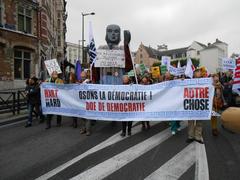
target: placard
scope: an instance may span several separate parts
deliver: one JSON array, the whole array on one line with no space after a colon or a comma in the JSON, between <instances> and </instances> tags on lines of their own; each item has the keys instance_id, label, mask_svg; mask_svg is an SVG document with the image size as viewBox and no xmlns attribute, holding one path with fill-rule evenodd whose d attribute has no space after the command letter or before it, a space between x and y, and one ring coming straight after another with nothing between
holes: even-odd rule
<instances>
[{"instance_id":1,"label":"placard","mask_svg":"<svg viewBox=\"0 0 240 180\"><path fill-rule=\"evenodd\" d=\"M160 69L157 65L156 67L151 67L152 78L156 79L160 77Z\"/></svg>"},{"instance_id":2,"label":"placard","mask_svg":"<svg viewBox=\"0 0 240 180\"><path fill-rule=\"evenodd\" d=\"M56 59L53 59L49 60L45 60L44 62L47 70L50 76L51 76L54 71L55 71L59 74L62 73L61 69Z\"/></svg>"},{"instance_id":3,"label":"placard","mask_svg":"<svg viewBox=\"0 0 240 180\"><path fill-rule=\"evenodd\" d=\"M95 67L112 67L125 68L125 54L123 50L108 50L100 49L102 50L97 50L97 58L95 63Z\"/></svg>"},{"instance_id":4,"label":"placard","mask_svg":"<svg viewBox=\"0 0 240 180\"><path fill-rule=\"evenodd\" d=\"M222 58L222 66L223 70L234 70L236 67L236 63L235 59L231 58Z\"/></svg>"}]
</instances>

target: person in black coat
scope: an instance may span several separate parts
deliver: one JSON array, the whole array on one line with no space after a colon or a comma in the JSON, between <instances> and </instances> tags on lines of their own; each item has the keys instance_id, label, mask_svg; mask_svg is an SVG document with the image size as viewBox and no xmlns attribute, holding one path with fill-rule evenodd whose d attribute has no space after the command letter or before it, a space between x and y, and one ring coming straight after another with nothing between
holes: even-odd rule
<instances>
[{"instance_id":1,"label":"person in black coat","mask_svg":"<svg viewBox=\"0 0 240 180\"><path fill-rule=\"evenodd\" d=\"M122 131L121 136L124 137L126 136L126 131L128 127L128 136L131 136L132 122L133 121L123 121L122 124ZM128 76L123 76L123 84L128 85L126 84L130 84L130 80Z\"/></svg>"},{"instance_id":2,"label":"person in black coat","mask_svg":"<svg viewBox=\"0 0 240 180\"><path fill-rule=\"evenodd\" d=\"M25 90L26 92L27 101L28 105L28 119L26 124L25 127L31 127L32 125L32 114L33 112L35 113L36 117L40 116L41 120L40 122L44 121L42 120L44 119L40 109L40 103L41 105L40 96L40 89L38 81L39 80L35 77L33 77L29 79ZM34 112L34 108L35 108L35 112Z\"/></svg>"}]
</instances>

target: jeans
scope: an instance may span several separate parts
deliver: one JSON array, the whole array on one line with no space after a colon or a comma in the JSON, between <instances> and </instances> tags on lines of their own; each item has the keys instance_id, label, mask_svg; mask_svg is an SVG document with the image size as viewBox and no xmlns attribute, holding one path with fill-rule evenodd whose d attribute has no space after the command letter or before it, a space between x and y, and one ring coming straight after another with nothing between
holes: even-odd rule
<instances>
[{"instance_id":1,"label":"jeans","mask_svg":"<svg viewBox=\"0 0 240 180\"><path fill-rule=\"evenodd\" d=\"M126 121L128 122L125 121L123 122L122 123L122 131L125 135L126 134L126 130L128 126L128 133L131 133L132 123L132 121Z\"/></svg>"},{"instance_id":2,"label":"jeans","mask_svg":"<svg viewBox=\"0 0 240 180\"><path fill-rule=\"evenodd\" d=\"M188 138L191 139L202 140L202 121L198 120L197 121L191 120L192 121L188 121Z\"/></svg>"},{"instance_id":3,"label":"jeans","mask_svg":"<svg viewBox=\"0 0 240 180\"><path fill-rule=\"evenodd\" d=\"M81 125L80 123L80 129L83 131L91 132L91 121L87 119L83 118L81 118L81 123L80 121Z\"/></svg>"},{"instance_id":4,"label":"jeans","mask_svg":"<svg viewBox=\"0 0 240 180\"><path fill-rule=\"evenodd\" d=\"M27 124L32 124L32 116L33 110L35 106L33 104L29 103L28 106L28 119Z\"/></svg>"},{"instance_id":5,"label":"jeans","mask_svg":"<svg viewBox=\"0 0 240 180\"><path fill-rule=\"evenodd\" d=\"M47 117L47 121L46 122L47 128L50 128L51 126L51 122L53 115L52 114L48 114ZM61 124L62 116L58 115L57 116L57 125L60 126Z\"/></svg>"},{"instance_id":6,"label":"jeans","mask_svg":"<svg viewBox=\"0 0 240 180\"><path fill-rule=\"evenodd\" d=\"M176 132L179 127L180 129L180 121L172 121L170 122L171 128L171 130L172 132Z\"/></svg>"}]
</instances>

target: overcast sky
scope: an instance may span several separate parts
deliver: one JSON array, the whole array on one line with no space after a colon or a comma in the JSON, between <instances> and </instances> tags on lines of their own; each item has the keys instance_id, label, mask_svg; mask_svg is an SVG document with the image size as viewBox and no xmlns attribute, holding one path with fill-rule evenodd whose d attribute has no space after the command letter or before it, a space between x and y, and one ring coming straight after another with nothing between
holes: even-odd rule
<instances>
[{"instance_id":1,"label":"overcast sky","mask_svg":"<svg viewBox=\"0 0 240 180\"><path fill-rule=\"evenodd\" d=\"M81 12L95 12L96 16L85 16L85 39L88 39L88 25L90 20L92 23L94 36L97 46L106 44L105 39L105 29L108 24L118 24L121 28L121 30L130 30L132 35L131 48L132 51L136 51L141 42L145 45L150 45L155 48L161 44L167 44L169 49L185 47L190 45L195 40L205 44L209 42L213 43L217 38L229 44L229 57L233 52L240 53L240 26L239 22L240 14L240 0L117 0L67 0L67 9L68 13L67 26L67 42L78 43L78 40L81 40L82 24Z\"/></svg>"}]
</instances>

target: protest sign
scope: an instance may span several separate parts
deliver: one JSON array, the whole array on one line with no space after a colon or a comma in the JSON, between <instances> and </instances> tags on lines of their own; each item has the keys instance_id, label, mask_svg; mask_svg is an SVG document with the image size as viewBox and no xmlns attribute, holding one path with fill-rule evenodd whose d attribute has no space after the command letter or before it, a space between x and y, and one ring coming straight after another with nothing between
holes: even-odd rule
<instances>
[{"instance_id":1,"label":"protest sign","mask_svg":"<svg viewBox=\"0 0 240 180\"><path fill-rule=\"evenodd\" d=\"M177 68L170 65L168 69L169 69L170 74L174 75L175 76L180 76L185 74L186 67L184 66L185 67L181 67Z\"/></svg>"},{"instance_id":2,"label":"protest sign","mask_svg":"<svg viewBox=\"0 0 240 180\"><path fill-rule=\"evenodd\" d=\"M135 75L134 70L132 70L128 72L128 77L135 77Z\"/></svg>"},{"instance_id":3,"label":"protest sign","mask_svg":"<svg viewBox=\"0 0 240 180\"><path fill-rule=\"evenodd\" d=\"M235 59L231 58L222 58L222 69L225 70L234 70L236 68L236 64Z\"/></svg>"},{"instance_id":4,"label":"protest sign","mask_svg":"<svg viewBox=\"0 0 240 180\"><path fill-rule=\"evenodd\" d=\"M112 67L125 68L125 55L123 50L108 50L100 49L102 50L97 50L97 59L95 63L95 67Z\"/></svg>"},{"instance_id":5,"label":"protest sign","mask_svg":"<svg viewBox=\"0 0 240 180\"><path fill-rule=\"evenodd\" d=\"M160 69L161 67L161 74L164 75L167 71L167 66L163 65L161 65Z\"/></svg>"},{"instance_id":6,"label":"protest sign","mask_svg":"<svg viewBox=\"0 0 240 180\"><path fill-rule=\"evenodd\" d=\"M50 59L52 60L48 60L44 61L46 68L49 74L50 76L54 70L55 71L59 74L62 73L61 69L56 59Z\"/></svg>"},{"instance_id":7,"label":"protest sign","mask_svg":"<svg viewBox=\"0 0 240 180\"><path fill-rule=\"evenodd\" d=\"M152 78L156 78L155 79L160 77L160 69L157 65L156 67L151 67Z\"/></svg>"},{"instance_id":8,"label":"protest sign","mask_svg":"<svg viewBox=\"0 0 240 180\"><path fill-rule=\"evenodd\" d=\"M146 71L146 68L144 64L140 64L140 66L139 67L142 74Z\"/></svg>"},{"instance_id":9,"label":"protest sign","mask_svg":"<svg viewBox=\"0 0 240 180\"><path fill-rule=\"evenodd\" d=\"M97 120L122 121L151 121L194 120L208 120L211 118L214 89L211 78L203 78L199 79L173 80L151 85L110 85L88 84L63 84L43 83L41 86L41 97L42 109L44 114L54 114L75 117L79 117Z\"/></svg>"},{"instance_id":10,"label":"protest sign","mask_svg":"<svg viewBox=\"0 0 240 180\"><path fill-rule=\"evenodd\" d=\"M238 94L240 97L240 58L238 58L236 62L236 66L234 74L234 83L232 88L234 92Z\"/></svg>"},{"instance_id":11,"label":"protest sign","mask_svg":"<svg viewBox=\"0 0 240 180\"><path fill-rule=\"evenodd\" d=\"M167 66L167 69L170 65L171 57L167 56L162 56L161 61L161 65L163 65Z\"/></svg>"}]
</instances>

